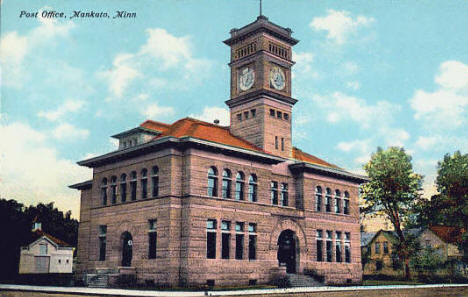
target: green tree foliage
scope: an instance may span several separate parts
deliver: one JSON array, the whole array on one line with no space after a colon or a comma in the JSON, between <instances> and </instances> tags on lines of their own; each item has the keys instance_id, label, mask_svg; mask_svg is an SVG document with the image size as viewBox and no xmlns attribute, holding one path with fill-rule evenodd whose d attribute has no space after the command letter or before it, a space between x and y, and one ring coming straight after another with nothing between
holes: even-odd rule
<instances>
[{"instance_id":1,"label":"green tree foliage","mask_svg":"<svg viewBox=\"0 0 468 297\"><path fill-rule=\"evenodd\" d=\"M370 180L360 188L365 203L362 209L367 215L384 215L392 224L398 237L398 245L399 257L405 264L405 270L407 278L410 278L409 261L410 255L409 242L406 238L402 230L403 226L410 221L416 205L420 197L421 184L423 179L421 175L414 173L411 161L411 157L401 148L391 147L386 150L378 148L376 153L373 154L370 161L363 166Z\"/></svg>"},{"instance_id":2,"label":"green tree foliage","mask_svg":"<svg viewBox=\"0 0 468 297\"><path fill-rule=\"evenodd\" d=\"M436 179L436 183L439 194L434 203L436 203L441 214L450 218L454 226L462 227L465 228L465 232L462 245L464 252L464 260L468 263L468 154L463 155L458 151L452 155L446 154L441 162L438 163L438 175Z\"/></svg>"},{"instance_id":3,"label":"green tree foliage","mask_svg":"<svg viewBox=\"0 0 468 297\"><path fill-rule=\"evenodd\" d=\"M38 205L26 207L22 204L14 200L0 199L0 230L2 237L0 241L0 280L10 280L14 279L18 272L20 247L30 243L31 235L32 222L36 216L42 224L43 231L63 240L73 246L76 246L78 230L78 221L71 218L71 212L64 213L55 208L53 203L45 204L39 203Z\"/></svg>"}]
</instances>

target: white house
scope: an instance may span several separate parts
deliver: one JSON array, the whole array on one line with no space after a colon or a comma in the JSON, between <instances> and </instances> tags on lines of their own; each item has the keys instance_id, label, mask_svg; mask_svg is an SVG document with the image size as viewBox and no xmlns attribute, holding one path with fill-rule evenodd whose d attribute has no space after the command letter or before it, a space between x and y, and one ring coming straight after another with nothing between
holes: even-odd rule
<instances>
[{"instance_id":1,"label":"white house","mask_svg":"<svg viewBox=\"0 0 468 297\"><path fill-rule=\"evenodd\" d=\"M65 242L42 231L40 223L35 223L32 232L32 239L29 245L21 247L20 255L19 272L21 274L33 274L56 273L72 273L73 257L74 248Z\"/></svg>"}]
</instances>

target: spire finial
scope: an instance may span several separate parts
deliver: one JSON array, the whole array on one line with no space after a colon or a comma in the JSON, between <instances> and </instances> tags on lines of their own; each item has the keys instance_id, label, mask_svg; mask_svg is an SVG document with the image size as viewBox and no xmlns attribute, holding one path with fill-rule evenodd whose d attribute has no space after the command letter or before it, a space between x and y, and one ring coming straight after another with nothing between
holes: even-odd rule
<instances>
[{"instance_id":1,"label":"spire finial","mask_svg":"<svg viewBox=\"0 0 468 297\"><path fill-rule=\"evenodd\" d=\"M259 0L260 11L259 15L262 16L262 0Z\"/></svg>"}]
</instances>

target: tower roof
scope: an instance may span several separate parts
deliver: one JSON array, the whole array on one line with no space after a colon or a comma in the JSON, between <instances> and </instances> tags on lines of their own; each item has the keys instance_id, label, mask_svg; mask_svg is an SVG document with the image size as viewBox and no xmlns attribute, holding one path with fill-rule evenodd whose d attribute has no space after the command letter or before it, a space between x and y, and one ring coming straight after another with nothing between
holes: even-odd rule
<instances>
[{"instance_id":1,"label":"tower roof","mask_svg":"<svg viewBox=\"0 0 468 297\"><path fill-rule=\"evenodd\" d=\"M292 37L291 38L292 30L289 28L285 28L274 23L269 21L266 16L260 15L255 21L239 29L235 28L230 30L231 37L223 42L229 46L235 43L246 38L247 37L260 32L265 32L292 45L296 44L300 41Z\"/></svg>"}]
</instances>

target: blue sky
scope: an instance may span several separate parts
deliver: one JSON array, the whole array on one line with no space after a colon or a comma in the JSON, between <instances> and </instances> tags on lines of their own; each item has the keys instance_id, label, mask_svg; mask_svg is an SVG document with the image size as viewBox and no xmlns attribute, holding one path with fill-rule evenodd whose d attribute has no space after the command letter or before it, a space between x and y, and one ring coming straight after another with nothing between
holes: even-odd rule
<instances>
[{"instance_id":1,"label":"blue sky","mask_svg":"<svg viewBox=\"0 0 468 297\"><path fill-rule=\"evenodd\" d=\"M91 171L74 164L79 160L114 150L116 146L109 136L137 125L148 118L169 123L186 116L212 121L215 117L228 124L228 113L224 102L229 96L229 48L221 42L229 37L229 30L253 22L258 14L258 0L87 1L35 1L3 0L1 6L0 64L2 68L1 87L0 197L16 199L25 203L56 201L56 205L78 215L79 194L66 186L92 177ZM415 170L425 176L425 195L432 194L437 162L445 154L460 150L466 154L468 143L468 1L344 1L264 0L263 13L273 22L293 30L293 36L301 41L294 48L293 97L299 99L293 110L293 143L300 148L354 172L362 172L362 166L378 146L401 145L413 156ZM55 19L19 17L22 10L29 12L53 11L64 12L67 18ZM75 11L109 12L110 18L70 18ZM112 19L117 10L136 12L136 18Z\"/></svg>"}]
</instances>

